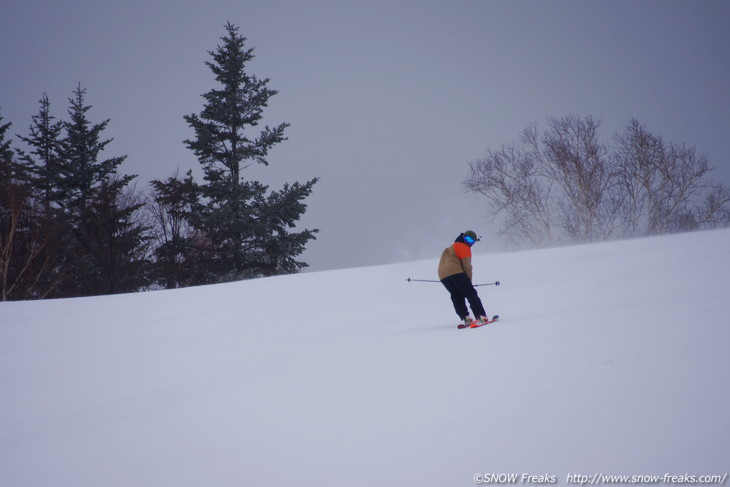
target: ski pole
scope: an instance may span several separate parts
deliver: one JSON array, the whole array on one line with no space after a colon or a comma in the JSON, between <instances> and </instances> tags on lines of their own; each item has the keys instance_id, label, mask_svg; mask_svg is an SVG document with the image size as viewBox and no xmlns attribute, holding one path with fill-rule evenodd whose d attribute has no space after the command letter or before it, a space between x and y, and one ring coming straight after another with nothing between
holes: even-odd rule
<instances>
[{"instance_id":1,"label":"ski pole","mask_svg":"<svg viewBox=\"0 0 730 487\"><path fill-rule=\"evenodd\" d=\"M409 278L405 279L409 282L440 282L442 281L434 280L413 279L409 277ZM476 284L472 285L475 287L484 286L488 286L492 285L499 286L500 282L498 281L493 282L495 283Z\"/></svg>"}]
</instances>

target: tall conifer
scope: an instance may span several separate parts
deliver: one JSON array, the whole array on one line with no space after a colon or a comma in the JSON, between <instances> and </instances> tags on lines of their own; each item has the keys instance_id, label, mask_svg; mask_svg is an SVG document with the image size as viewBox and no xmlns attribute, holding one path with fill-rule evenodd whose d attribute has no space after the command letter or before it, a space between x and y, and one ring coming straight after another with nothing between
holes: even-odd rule
<instances>
[{"instance_id":1,"label":"tall conifer","mask_svg":"<svg viewBox=\"0 0 730 487\"><path fill-rule=\"evenodd\" d=\"M47 216L52 218L51 212L60 195L61 147L61 135L63 128L63 123L56 120L50 111L50 102L45 92L39 101L40 107L38 114L33 116L27 137L18 137L30 147L30 152L18 150L19 159L27 165L33 173L34 187L38 190L46 208Z\"/></svg>"},{"instance_id":2,"label":"tall conifer","mask_svg":"<svg viewBox=\"0 0 730 487\"><path fill-rule=\"evenodd\" d=\"M134 200L133 191L127 187L136 176L117 174L118 166L125 160L126 156L102 158L103 151L113 139L102 139L102 133L107 127L109 119L93 124L86 115L92 107L85 102L86 90L79 85L69 100L68 120L64 122L65 136L61 141L61 160L58 174L59 204L62 208L68 231L65 236L63 266L65 277L58 291L60 296L77 296L135 291L144 285L145 251L147 239L144 227L135 220L134 215L142 206Z\"/></svg>"},{"instance_id":3,"label":"tall conifer","mask_svg":"<svg viewBox=\"0 0 730 487\"><path fill-rule=\"evenodd\" d=\"M254 163L268 165L267 157L271 148L285 140L284 131L290 124L284 123L255 132L263 117L263 109L267 107L269 98L278 92L267 87L269 79L261 80L246 72L246 64L253 59L253 48L245 48L246 38L238 34L238 28L229 22L226 26L227 35L222 38L223 44L210 53L213 61L207 63L220 87L203 94L206 103L201 113L184 117L195 133L195 138L184 142L196 154L205 174L206 183L200 186L202 199L193 223L206 237L207 264L214 280L225 280L265 275L295 272L307 264L293 259L304 250L305 243L314 238L315 230L290 233L307 207L301 201L310 194L317 177L304 184L287 185L279 192L268 194L268 187L256 181L245 181L242 176L242 170Z\"/></svg>"}]
</instances>

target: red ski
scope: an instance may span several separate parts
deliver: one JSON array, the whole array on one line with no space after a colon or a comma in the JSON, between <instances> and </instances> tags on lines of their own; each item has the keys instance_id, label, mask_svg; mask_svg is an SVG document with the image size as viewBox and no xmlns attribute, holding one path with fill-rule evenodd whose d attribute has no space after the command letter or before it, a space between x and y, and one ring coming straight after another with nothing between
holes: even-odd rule
<instances>
[{"instance_id":1,"label":"red ski","mask_svg":"<svg viewBox=\"0 0 730 487\"><path fill-rule=\"evenodd\" d=\"M471 328L475 328L490 324L498 320L499 319L499 315L495 315L493 318L488 321L484 323L479 323L479 321L475 320L468 324L463 324L463 323L458 325L458 329L461 329L469 327Z\"/></svg>"}]
</instances>

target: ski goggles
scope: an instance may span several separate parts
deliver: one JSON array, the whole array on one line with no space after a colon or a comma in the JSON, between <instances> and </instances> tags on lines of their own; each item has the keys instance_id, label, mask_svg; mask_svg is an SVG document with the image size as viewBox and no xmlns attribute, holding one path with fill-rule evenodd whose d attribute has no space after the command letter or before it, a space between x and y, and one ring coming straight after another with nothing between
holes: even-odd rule
<instances>
[{"instance_id":1,"label":"ski goggles","mask_svg":"<svg viewBox=\"0 0 730 487\"><path fill-rule=\"evenodd\" d=\"M471 246L472 245L476 242L476 240L470 236L464 236L464 242Z\"/></svg>"}]
</instances>

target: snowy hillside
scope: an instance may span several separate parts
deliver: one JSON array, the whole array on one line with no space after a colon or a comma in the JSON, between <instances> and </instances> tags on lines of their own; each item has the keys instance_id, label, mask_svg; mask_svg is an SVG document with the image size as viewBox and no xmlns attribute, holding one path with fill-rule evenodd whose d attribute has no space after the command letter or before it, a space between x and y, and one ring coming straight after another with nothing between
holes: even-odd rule
<instances>
[{"instance_id":1,"label":"snowy hillside","mask_svg":"<svg viewBox=\"0 0 730 487\"><path fill-rule=\"evenodd\" d=\"M664 237L526 252L475 255L475 281L503 283L478 289L489 314L501 314L502 321L479 329L458 330L449 297L440 284L406 283L405 277L435 279L436 260L287 276L214 286L120 296L38 302L0 303L0 486L122 486L470 486L478 474L529 474L554 476L557 484L568 485L568 474L721 475L730 470L730 353L730 229Z\"/></svg>"}]
</instances>

